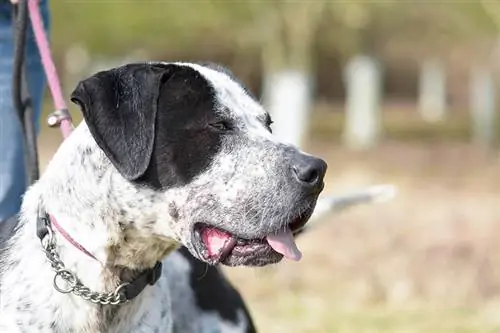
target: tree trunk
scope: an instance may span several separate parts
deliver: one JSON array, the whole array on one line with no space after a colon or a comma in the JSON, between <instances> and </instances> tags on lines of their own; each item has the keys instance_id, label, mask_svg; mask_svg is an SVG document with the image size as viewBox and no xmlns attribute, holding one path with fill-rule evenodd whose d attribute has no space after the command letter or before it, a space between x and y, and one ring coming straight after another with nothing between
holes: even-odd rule
<instances>
[{"instance_id":1,"label":"tree trunk","mask_svg":"<svg viewBox=\"0 0 500 333\"><path fill-rule=\"evenodd\" d=\"M303 2L274 2L266 19L266 31L261 33L265 37L262 50L262 56L264 75L264 101L275 122L272 129L278 137L297 146L303 145L305 140L309 123L309 115L312 103L311 54L314 38L320 15L324 6L324 1L305 1ZM269 21L274 23L269 26Z\"/></svg>"}]
</instances>

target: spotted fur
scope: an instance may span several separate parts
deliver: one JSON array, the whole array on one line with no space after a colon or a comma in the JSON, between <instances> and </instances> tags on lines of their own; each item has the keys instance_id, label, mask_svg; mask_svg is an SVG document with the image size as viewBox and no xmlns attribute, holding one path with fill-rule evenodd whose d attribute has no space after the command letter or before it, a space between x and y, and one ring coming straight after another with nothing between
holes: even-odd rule
<instances>
[{"instance_id":1,"label":"spotted fur","mask_svg":"<svg viewBox=\"0 0 500 333\"><path fill-rule=\"evenodd\" d=\"M285 227L292 217L314 207L326 168L324 162L278 140L270 133L268 113L227 72L214 67L188 63L148 63L128 65L102 72L82 81L72 94L72 100L81 107L85 119L58 150L40 180L29 189L24 198L17 230L6 244L0 264L0 332L60 333L67 332L89 333L166 332L190 333L213 332L252 332L245 308L236 309L236 315L229 319L197 312L180 313L181 302L193 297L185 280L187 259L174 250L183 245L198 262L207 261L197 246L193 232L196 223L203 222L246 238L262 238ZM118 306L95 305L71 294L59 294L52 285L54 273L45 257L35 233L37 213L44 211L56 217L62 227L99 260L92 260L56 233L57 250L68 269L75 273L84 285L98 292L113 291L122 280L132 279L135 271L152 267L158 260L164 260L163 275L155 285L149 286L131 302ZM276 251L224 262L228 265L265 265L280 261L282 257ZM305 185L297 180L294 168L305 164L315 166L319 182Z\"/></svg>"}]
</instances>

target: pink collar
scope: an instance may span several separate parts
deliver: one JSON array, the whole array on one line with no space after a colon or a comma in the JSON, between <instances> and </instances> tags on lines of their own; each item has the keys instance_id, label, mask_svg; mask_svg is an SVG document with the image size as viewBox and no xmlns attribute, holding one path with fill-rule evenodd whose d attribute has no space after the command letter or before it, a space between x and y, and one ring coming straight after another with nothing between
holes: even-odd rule
<instances>
[{"instance_id":1,"label":"pink collar","mask_svg":"<svg viewBox=\"0 0 500 333\"><path fill-rule=\"evenodd\" d=\"M55 218L51 215L49 215L49 218L51 223L60 234L70 243L75 247L88 256L92 258L97 261L99 261L94 255L87 250L80 244L71 237L59 224Z\"/></svg>"}]
</instances>

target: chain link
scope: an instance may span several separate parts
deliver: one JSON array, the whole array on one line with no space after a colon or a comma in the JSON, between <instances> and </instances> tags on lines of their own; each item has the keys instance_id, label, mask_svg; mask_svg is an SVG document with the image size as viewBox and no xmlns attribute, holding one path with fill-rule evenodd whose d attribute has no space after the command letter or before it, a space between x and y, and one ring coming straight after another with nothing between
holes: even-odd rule
<instances>
[{"instance_id":1,"label":"chain link","mask_svg":"<svg viewBox=\"0 0 500 333\"><path fill-rule=\"evenodd\" d=\"M52 267L56 273L53 280L54 288L61 293L70 293L97 304L108 305L108 304L115 305L127 302L127 300L124 295L120 293L121 289L125 287L129 283L124 283L117 287L115 291L106 293L94 292L80 282L74 273L65 268L64 264L61 260L56 250L56 242L51 228L47 226L48 233L41 241L45 253L47 258L50 262ZM65 286L61 286L58 281L64 281Z\"/></svg>"}]
</instances>

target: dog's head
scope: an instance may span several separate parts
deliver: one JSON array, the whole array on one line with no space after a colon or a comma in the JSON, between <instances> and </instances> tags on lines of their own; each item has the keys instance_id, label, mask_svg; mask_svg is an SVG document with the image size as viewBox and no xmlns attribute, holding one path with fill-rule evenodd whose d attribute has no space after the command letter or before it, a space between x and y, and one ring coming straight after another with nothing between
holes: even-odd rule
<instances>
[{"instance_id":1,"label":"dog's head","mask_svg":"<svg viewBox=\"0 0 500 333\"><path fill-rule=\"evenodd\" d=\"M227 70L220 66L185 63L144 63L127 65L98 73L80 83L72 94L72 101L80 105L87 125L94 139L124 179L140 189L148 188L158 195L147 197L158 209L150 232L152 236L169 237L183 244L198 258L209 263L222 263L228 265L264 265L280 261L285 256L292 259L300 259L300 254L293 241L293 233L301 228L311 216L318 196L324 187L323 178L327 167L324 161L303 153L296 148L281 142L271 134L271 117L261 106Z\"/></svg>"}]
</instances>

